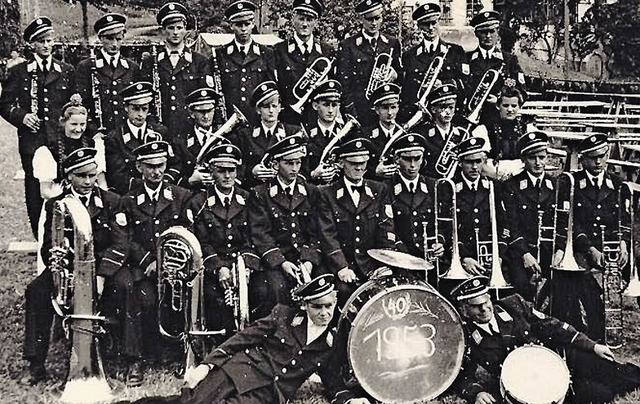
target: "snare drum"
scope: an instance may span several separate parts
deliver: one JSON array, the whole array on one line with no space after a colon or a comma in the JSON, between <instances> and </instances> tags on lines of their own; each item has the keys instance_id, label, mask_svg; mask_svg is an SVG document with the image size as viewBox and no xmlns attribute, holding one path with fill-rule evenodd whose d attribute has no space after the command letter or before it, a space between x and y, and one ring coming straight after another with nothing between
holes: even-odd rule
<instances>
[{"instance_id":1,"label":"snare drum","mask_svg":"<svg viewBox=\"0 0 640 404\"><path fill-rule=\"evenodd\" d=\"M563 403L570 384L570 373L564 360L555 352L543 346L535 345L528 345L516 349L509 354L503 364L500 379L500 385L501 393L506 402L516 404L538 404Z\"/></svg>"},{"instance_id":2,"label":"snare drum","mask_svg":"<svg viewBox=\"0 0 640 404\"><path fill-rule=\"evenodd\" d=\"M350 327L348 339L348 360L357 380L365 391L377 400L387 403L409 403L427 401L436 398L452 384L461 368L465 347L464 335L460 317L451 304L432 287L421 281L395 275L367 281L354 292L345 305L340 320L340 327Z\"/></svg>"}]
</instances>

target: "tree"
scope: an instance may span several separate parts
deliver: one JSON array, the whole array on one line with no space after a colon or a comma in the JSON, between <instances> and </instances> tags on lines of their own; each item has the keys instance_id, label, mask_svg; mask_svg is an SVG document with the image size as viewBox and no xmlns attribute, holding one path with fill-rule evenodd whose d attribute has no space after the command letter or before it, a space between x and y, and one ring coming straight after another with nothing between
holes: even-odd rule
<instances>
[{"instance_id":1,"label":"tree","mask_svg":"<svg viewBox=\"0 0 640 404\"><path fill-rule=\"evenodd\" d=\"M22 42L20 24L20 10L18 0L0 0L0 26L2 26L2 41L0 41L0 57L7 57L12 50L16 50Z\"/></svg>"}]
</instances>

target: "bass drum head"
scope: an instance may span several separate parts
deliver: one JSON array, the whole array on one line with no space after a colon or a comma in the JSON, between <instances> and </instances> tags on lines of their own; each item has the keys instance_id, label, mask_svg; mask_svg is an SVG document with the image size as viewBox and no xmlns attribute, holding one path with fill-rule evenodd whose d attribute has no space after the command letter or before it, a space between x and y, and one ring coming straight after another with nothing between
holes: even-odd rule
<instances>
[{"instance_id":1,"label":"bass drum head","mask_svg":"<svg viewBox=\"0 0 640 404\"><path fill-rule=\"evenodd\" d=\"M541 404L562 403L569 388L570 382L570 374L567 366L563 359L555 352L543 346L531 345L517 348L508 355L503 364L500 379L500 386L501 392L506 402L513 403Z\"/></svg>"},{"instance_id":2,"label":"bass drum head","mask_svg":"<svg viewBox=\"0 0 640 404\"><path fill-rule=\"evenodd\" d=\"M441 394L453 383L461 368L465 347L463 330L459 316L451 304L426 284L388 286L366 300L353 321L348 340L349 362L356 378L365 391L377 400L386 403L411 403L432 400Z\"/></svg>"}]
</instances>

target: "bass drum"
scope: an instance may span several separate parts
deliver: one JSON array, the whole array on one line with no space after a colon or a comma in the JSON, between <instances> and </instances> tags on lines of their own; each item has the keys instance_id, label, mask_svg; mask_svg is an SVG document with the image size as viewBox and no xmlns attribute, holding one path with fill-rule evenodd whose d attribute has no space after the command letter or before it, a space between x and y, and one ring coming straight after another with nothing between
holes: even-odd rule
<instances>
[{"instance_id":1,"label":"bass drum","mask_svg":"<svg viewBox=\"0 0 640 404\"><path fill-rule=\"evenodd\" d=\"M348 360L355 377L364 390L377 400L386 403L411 403L432 400L441 394L453 383L461 368L465 347L465 340L460 318L453 306L432 287L425 282L401 276L393 275L368 281L358 288L345 304L340 320L340 327L350 327L348 338Z\"/></svg>"},{"instance_id":2,"label":"bass drum","mask_svg":"<svg viewBox=\"0 0 640 404\"><path fill-rule=\"evenodd\" d=\"M543 346L535 345L518 347L508 355L503 364L500 379L500 387L501 393L507 403L518 404L540 404L563 403L570 384L570 373L564 360L555 352Z\"/></svg>"}]
</instances>

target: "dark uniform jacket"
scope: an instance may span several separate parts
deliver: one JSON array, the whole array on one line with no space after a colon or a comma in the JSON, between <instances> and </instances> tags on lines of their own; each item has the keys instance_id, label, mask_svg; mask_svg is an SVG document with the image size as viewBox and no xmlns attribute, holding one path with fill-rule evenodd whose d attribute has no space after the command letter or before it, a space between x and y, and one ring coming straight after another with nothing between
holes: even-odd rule
<instances>
[{"instance_id":1,"label":"dark uniform jacket","mask_svg":"<svg viewBox=\"0 0 640 404\"><path fill-rule=\"evenodd\" d=\"M405 121L411 118L417 111L418 91L433 60L438 56L442 56L446 53L444 64L437 77L440 81L448 80L452 80L456 82L459 87L460 95L464 91L460 86L466 76L462 71L462 64L466 62L466 56L464 51L461 46L443 41L439 39L438 44L435 51L427 50L424 41L413 47L403 54L402 61L403 68L405 73L400 97L402 105L401 112L401 121Z\"/></svg>"},{"instance_id":2,"label":"dark uniform jacket","mask_svg":"<svg viewBox=\"0 0 640 404\"><path fill-rule=\"evenodd\" d=\"M303 162L301 170L301 174L305 176L309 181L313 181L309 174L319 165L322 154L325 148L333 137L339 132L343 125L337 121L334 125L333 130L330 134L322 133L316 119L312 125L304 125L305 131L309 136L307 144L307 155Z\"/></svg>"},{"instance_id":3,"label":"dark uniform jacket","mask_svg":"<svg viewBox=\"0 0 640 404\"><path fill-rule=\"evenodd\" d=\"M216 50L222 86L228 111L235 104L251 122L256 122L255 115L255 110L250 104L251 95L255 88L262 82L275 79L275 66L273 50L252 40L246 55L238 50L233 41L228 44Z\"/></svg>"},{"instance_id":4,"label":"dark uniform jacket","mask_svg":"<svg viewBox=\"0 0 640 404\"><path fill-rule=\"evenodd\" d=\"M248 207L251 236L256 252L261 258L263 264L269 269L279 269L283 262L288 261L293 263L309 261L313 264L314 268L319 265L320 259L317 226L317 208L319 201L319 192L315 185L309 184L298 177L293 195L286 194L275 178L268 184L257 185L251 194Z\"/></svg>"},{"instance_id":5,"label":"dark uniform jacket","mask_svg":"<svg viewBox=\"0 0 640 404\"><path fill-rule=\"evenodd\" d=\"M243 187L248 190L252 187L260 183L260 181L253 177L252 169L261 162L266 152L271 146L275 145L278 141L296 133L301 129L297 126L290 125L279 122L271 130L271 134L268 138L261 124L255 127L236 131L228 139L242 151L242 161L243 169L238 173Z\"/></svg>"},{"instance_id":6,"label":"dark uniform jacket","mask_svg":"<svg viewBox=\"0 0 640 404\"><path fill-rule=\"evenodd\" d=\"M222 371L231 379L238 393L242 394L259 389L263 397L256 397L256 402L273 403L284 403L291 398L303 382L316 371L323 380L333 378L332 373L336 370L324 367L332 357L334 342L335 330L332 322L320 336L310 343L306 344L307 324L307 316L305 312L283 305L276 305L269 316L261 319L221 344L206 357L203 363L217 366L211 371ZM201 383L208 383L206 377Z\"/></svg>"},{"instance_id":7,"label":"dark uniform jacket","mask_svg":"<svg viewBox=\"0 0 640 404\"><path fill-rule=\"evenodd\" d=\"M401 243L396 238L394 228L393 209L390 203L388 191L385 185L379 182L364 179L365 191L360 193L359 206L355 206L344 181L342 177L329 185L321 187L321 202L319 206L319 227L321 248L329 269L334 274L347 266L354 270L361 279L365 279L367 274L377 266L367 253L368 249L385 248L394 248Z\"/></svg>"},{"instance_id":8,"label":"dark uniform jacket","mask_svg":"<svg viewBox=\"0 0 640 404\"><path fill-rule=\"evenodd\" d=\"M499 329L499 335L490 334L473 323L467 322L466 326L468 346L468 355L460 377L463 397L473 403L477 394L487 390L474 375L478 365L484 368L495 378L499 377L502 364L509 353L516 348L528 344L543 344L550 348L572 347L586 351L593 351L595 343L584 334L577 331L570 325L535 310L532 305L516 294L500 300L494 304L494 313Z\"/></svg>"},{"instance_id":9,"label":"dark uniform jacket","mask_svg":"<svg viewBox=\"0 0 640 404\"><path fill-rule=\"evenodd\" d=\"M377 116L372 109L372 105L365 97L365 92L371 76L376 57L382 53L389 53L393 49L391 66L398 72L398 82L401 82L402 67L401 62L401 48L397 39L380 33L375 45L375 50L364 36L362 32L359 33L341 42L338 52L337 65L337 78L342 86L342 103L346 111L356 116L362 126L373 125L377 120Z\"/></svg>"},{"instance_id":10,"label":"dark uniform jacket","mask_svg":"<svg viewBox=\"0 0 640 404\"><path fill-rule=\"evenodd\" d=\"M84 106L88 109L90 122L97 130L100 126L96 113L96 100L93 95L94 82L97 82L97 91L99 96L102 113L102 120L104 127L103 133L106 134L120 124L126 117L124 106L120 92L133 82L135 74L139 68L137 62L119 55L116 69L106 61L103 52L96 51L95 67L90 57L80 61L76 67L75 91L82 96Z\"/></svg>"},{"instance_id":11,"label":"dark uniform jacket","mask_svg":"<svg viewBox=\"0 0 640 404\"><path fill-rule=\"evenodd\" d=\"M417 187L414 193L410 192L405 183L397 172L392 179L387 180L386 184L391 193L391 197L394 217L395 231L398 238L403 244L405 252L418 257L424 257L424 227L422 223L426 223L427 237L434 237L435 211L435 180L422 176L418 178ZM434 241L432 239L429 243L429 249Z\"/></svg>"},{"instance_id":12,"label":"dark uniform jacket","mask_svg":"<svg viewBox=\"0 0 640 404\"><path fill-rule=\"evenodd\" d=\"M90 195L87 210L91 219L94 251L96 262L96 275L107 277L113 276L124 264L128 249L128 232L126 227L127 223L126 217L122 210L121 199L117 194L94 187ZM44 262L48 263L51 255L50 250L52 246L52 235L51 231L54 203L73 194L68 187L62 194L47 201L45 205L46 216L44 237L41 251ZM73 236L69 234L69 240L73 244Z\"/></svg>"},{"instance_id":13,"label":"dark uniform jacket","mask_svg":"<svg viewBox=\"0 0 640 404\"><path fill-rule=\"evenodd\" d=\"M314 38L313 44L309 50L310 53L303 55L298 45L293 37L288 40L279 43L274 46L274 58L278 85L282 100L283 107L282 116L282 121L292 124L300 124L303 118L296 112L289 107L298 102L292 91L295 85L304 74L307 68L318 58L323 56L327 57L330 53L328 46L319 42Z\"/></svg>"},{"instance_id":14,"label":"dark uniform jacket","mask_svg":"<svg viewBox=\"0 0 640 404\"><path fill-rule=\"evenodd\" d=\"M479 229L479 238L481 242L487 242L489 249L491 253L492 222L491 222L489 194L490 180L485 178L481 178L478 184L478 188L474 193L463 180L460 178L455 183L456 191L457 217L459 250L461 258L469 257L477 259L477 251L475 228ZM494 182L495 190L495 209L497 224L499 249L499 253L503 252L509 238L508 231L505 230L504 211L501 202L497 199L500 191L497 187L499 185ZM448 204L450 199L446 199Z\"/></svg>"},{"instance_id":15,"label":"dark uniform jacket","mask_svg":"<svg viewBox=\"0 0 640 404\"><path fill-rule=\"evenodd\" d=\"M420 173L432 178L443 178L436 170L436 166L449 137L452 136L457 139L462 139L463 132L456 128L461 126L464 118L456 115L452 122L450 132L443 135L433 122L427 122L421 124L414 129L415 133L421 134L425 137L426 141L424 156L424 163L421 168ZM454 155L450 157L454 159L453 164L454 171L458 170L457 165L457 160ZM460 142L454 142L456 145Z\"/></svg>"},{"instance_id":16,"label":"dark uniform jacket","mask_svg":"<svg viewBox=\"0 0 640 404\"><path fill-rule=\"evenodd\" d=\"M134 271L134 279L142 279L142 273L148 265L156 260L157 246L157 241L161 234L170 227L177 225L190 226L187 216L187 204L190 197L189 191L174 185L163 182L157 202L152 201L146 191L141 180L135 182L131 190L123 198L123 208L127 215L131 234L130 252L129 259Z\"/></svg>"},{"instance_id":17,"label":"dark uniform jacket","mask_svg":"<svg viewBox=\"0 0 640 404\"><path fill-rule=\"evenodd\" d=\"M539 232L539 212L543 212L542 223L543 227L552 227L554 223L554 218L556 203L556 183L554 179L545 174L541 182L540 189L536 188L526 170L521 172L503 183L502 197L506 214L506 225L510 234L509 251L517 258L521 258L524 254L529 253L535 258L538 252L537 248ZM542 250L550 254L551 248L547 244ZM553 237L549 232L545 232L544 238ZM559 244L557 248L564 249ZM551 256L544 256L545 260Z\"/></svg>"},{"instance_id":18,"label":"dark uniform jacket","mask_svg":"<svg viewBox=\"0 0 640 404\"><path fill-rule=\"evenodd\" d=\"M367 171L365 175L366 178L381 180L377 176L375 170L379 162L380 162L381 154L389 140L395 133L399 129L393 128L388 132L384 132L379 122L378 123L362 130L364 137L371 141L370 157L367 163ZM352 136L358 131L354 131L348 136Z\"/></svg>"},{"instance_id":19,"label":"dark uniform jacket","mask_svg":"<svg viewBox=\"0 0 640 404\"><path fill-rule=\"evenodd\" d=\"M74 89L74 68L70 65L52 58L51 67L46 75L41 71L35 60L23 62L10 69L8 76L2 86L2 93L0 97L0 115L8 122L18 129L19 150L21 155L27 155L32 156L38 146L38 136L22 123L25 115L32 112L32 107L37 103L37 114L41 121L39 135L43 135L54 130L58 127L61 108L69 101ZM37 101L32 100L35 93L37 97ZM32 85L35 78L35 86Z\"/></svg>"},{"instance_id":20,"label":"dark uniform jacket","mask_svg":"<svg viewBox=\"0 0 640 404\"><path fill-rule=\"evenodd\" d=\"M156 111L156 115L161 118L161 122L173 132L181 132L188 124L188 113L185 98L191 92L199 88L214 86L210 61L200 54L185 48L174 69L169 58L169 53L165 48L159 51L155 61L152 56L142 61L138 79L153 83L154 64L157 64L162 107L162 114Z\"/></svg>"},{"instance_id":21,"label":"dark uniform jacket","mask_svg":"<svg viewBox=\"0 0 640 404\"><path fill-rule=\"evenodd\" d=\"M605 173L602 188L596 189L584 169L574 174L575 186L574 201L574 225L573 234L576 252L586 254L591 246L595 247L602 252L602 230L601 226L605 226L605 241L617 241L619 229L619 191L622 182L620 178ZM629 240L629 234L626 230L622 236L624 240Z\"/></svg>"},{"instance_id":22,"label":"dark uniform jacket","mask_svg":"<svg viewBox=\"0 0 640 404\"><path fill-rule=\"evenodd\" d=\"M132 152L143 143L139 135L131 133L129 126L126 121L108 133L104 141L105 145L106 170L107 185L118 193L123 195L130 190L133 178L140 178L140 174L136 168L136 155ZM168 167L165 176L170 180L174 180L178 177L179 170L176 159L170 158L168 162ZM161 125L147 122L145 133L152 131L159 133L165 141L167 140L168 132L167 128Z\"/></svg>"},{"instance_id":23,"label":"dark uniform jacket","mask_svg":"<svg viewBox=\"0 0 640 404\"><path fill-rule=\"evenodd\" d=\"M219 200L218 196L213 188L209 187L204 191L196 194L189 203L189 208L187 215L192 215L194 232L202 247L204 265L209 270L216 270L224 266L230 268L236 262L239 255L244 258L246 266L254 269L258 268L258 257L252 253L252 245L250 239L247 204L249 196L248 192L239 188L235 188L228 208L224 206L224 201Z\"/></svg>"},{"instance_id":24,"label":"dark uniform jacket","mask_svg":"<svg viewBox=\"0 0 640 404\"><path fill-rule=\"evenodd\" d=\"M203 137L203 143L201 144L195 132L196 128L192 125L190 128L173 138L172 142L172 146L174 150L176 162L179 162L180 171L176 179L176 183L181 186L187 188L205 188L200 184L191 185L188 180L194 172L196 166L198 154L200 153L207 139ZM222 143L229 142L225 137L217 137L216 142L212 146ZM215 131L212 127L212 132L208 136L212 136Z\"/></svg>"}]
</instances>

